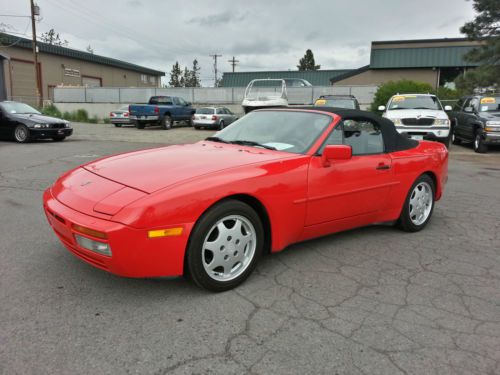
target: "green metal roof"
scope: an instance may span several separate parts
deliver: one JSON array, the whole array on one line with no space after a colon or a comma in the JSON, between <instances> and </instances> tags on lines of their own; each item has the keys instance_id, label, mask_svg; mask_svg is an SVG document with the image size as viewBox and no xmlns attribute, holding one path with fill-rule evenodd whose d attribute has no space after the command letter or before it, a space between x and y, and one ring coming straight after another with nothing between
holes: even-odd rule
<instances>
[{"instance_id":1,"label":"green metal roof","mask_svg":"<svg viewBox=\"0 0 500 375\"><path fill-rule=\"evenodd\" d=\"M339 75L351 71L344 68L344 70L328 70L306 71L267 71L245 72L224 72L222 82L223 87L246 87L250 81L254 79L261 79L270 78L274 79L287 78L298 78L306 80L315 86L330 86L330 79Z\"/></svg>"},{"instance_id":2,"label":"green metal roof","mask_svg":"<svg viewBox=\"0 0 500 375\"><path fill-rule=\"evenodd\" d=\"M119 60L69 48L47 44L48 43L38 42L39 52L67 57L99 64L106 65L156 76L165 76L164 72L151 69ZM32 40L15 36L4 33L0 33L0 47L4 46L11 47L9 46L22 48L32 49Z\"/></svg>"},{"instance_id":3,"label":"green metal roof","mask_svg":"<svg viewBox=\"0 0 500 375\"><path fill-rule=\"evenodd\" d=\"M478 46L443 46L441 47L397 48L372 48L371 52L370 65L370 69L405 68L454 67L469 67L478 65L464 61L464 55Z\"/></svg>"}]
</instances>

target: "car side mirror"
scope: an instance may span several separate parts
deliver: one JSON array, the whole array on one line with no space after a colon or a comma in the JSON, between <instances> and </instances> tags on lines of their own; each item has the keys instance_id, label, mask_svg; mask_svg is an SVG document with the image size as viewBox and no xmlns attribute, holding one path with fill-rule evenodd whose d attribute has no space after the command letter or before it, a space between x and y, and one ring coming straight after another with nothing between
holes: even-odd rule
<instances>
[{"instance_id":1,"label":"car side mirror","mask_svg":"<svg viewBox=\"0 0 500 375\"><path fill-rule=\"evenodd\" d=\"M348 160L352 158L352 149L350 145L327 145L323 150L321 157L323 167L328 167L331 165L331 161L336 160Z\"/></svg>"},{"instance_id":2,"label":"car side mirror","mask_svg":"<svg viewBox=\"0 0 500 375\"><path fill-rule=\"evenodd\" d=\"M444 108L445 111L452 111L452 107L450 105L446 105Z\"/></svg>"},{"instance_id":3,"label":"car side mirror","mask_svg":"<svg viewBox=\"0 0 500 375\"><path fill-rule=\"evenodd\" d=\"M382 105L378 107L378 111L385 111L386 107Z\"/></svg>"},{"instance_id":4,"label":"car side mirror","mask_svg":"<svg viewBox=\"0 0 500 375\"><path fill-rule=\"evenodd\" d=\"M468 106L470 107L465 107L464 110L464 112L471 113L473 113L473 107L472 107Z\"/></svg>"}]
</instances>

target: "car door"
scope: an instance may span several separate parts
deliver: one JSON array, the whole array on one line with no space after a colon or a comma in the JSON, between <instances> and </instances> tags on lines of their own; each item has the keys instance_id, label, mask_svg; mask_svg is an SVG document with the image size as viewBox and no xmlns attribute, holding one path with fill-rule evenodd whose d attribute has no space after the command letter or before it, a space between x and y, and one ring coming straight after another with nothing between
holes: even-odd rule
<instances>
[{"instance_id":1,"label":"car door","mask_svg":"<svg viewBox=\"0 0 500 375\"><path fill-rule=\"evenodd\" d=\"M465 101L461 112L460 125L457 133L460 138L468 140L473 140L474 136L473 135L473 128L472 124L475 119L474 109L472 104L473 104L474 97L468 97Z\"/></svg>"},{"instance_id":2,"label":"car door","mask_svg":"<svg viewBox=\"0 0 500 375\"><path fill-rule=\"evenodd\" d=\"M184 99L179 97L178 99L180 107L180 111L181 115L184 120L189 119L191 116L191 112L192 110L188 104Z\"/></svg>"},{"instance_id":3,"label":"car door","mask_svg":"<svg viewBox=\"0 0 500 375\"><path fill-rule=\"evenodd\" d=\"M369 119L358 118L354 119L347 118L340 122L332 132L320 150L319 155L311 158L308 177L308 188L306 226L314 225L372 213L385 210L391 189L394 184L394 177L391 167L392 161L390 155L385 150L383 139L379 124ZM332 162L330 167L325 167L321 162L321 150L328 144L345 144L351 146L353 155L351 159Z\"/></svg>"},{"instance_id":4,"label":"car door","mask_svg":"<svg viewBox=\"0 0 500 375\"><path fill-rule=\"evenodd\" d=\"M235 121L236 119L236 117L228 108L224 107L225 112L227 117L227 120L226 124L229 124Z\"/></svg>"}]
</instances>

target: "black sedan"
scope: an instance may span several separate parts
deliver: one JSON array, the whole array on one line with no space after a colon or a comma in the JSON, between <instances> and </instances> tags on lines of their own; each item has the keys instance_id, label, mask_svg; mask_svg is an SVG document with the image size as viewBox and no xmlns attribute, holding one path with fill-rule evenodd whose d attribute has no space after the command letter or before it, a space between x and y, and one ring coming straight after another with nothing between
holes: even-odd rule
<instances>
[{"instance_id":1,"label":"black sedan","mask_svg":"<svg viewBox=\"0 0 500 375\"><path fill-rule=\"evenodd\" d=\"M36 139L52 139L55 141L61 141L72 134L73 130L68 121L61 119L43 115L38 111L27 104L11 101L2 101L0 104L0 138L7 139L13 139L18 142L23 143Z\"/></svg>"}]
</instances>

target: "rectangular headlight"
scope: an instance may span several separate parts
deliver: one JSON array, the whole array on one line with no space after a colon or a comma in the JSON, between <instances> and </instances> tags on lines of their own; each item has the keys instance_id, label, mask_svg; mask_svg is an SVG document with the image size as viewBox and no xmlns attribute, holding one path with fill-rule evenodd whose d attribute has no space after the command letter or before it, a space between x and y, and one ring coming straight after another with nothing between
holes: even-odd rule
<instances>
[{"instance_id":1,"label":"rectangular headlight","mask_svg":"<svg viewBox=\"0 0 500 375\"><path fill-rule=\"evenodd\" d=\"M448 119L435 119L433 124L436 125L450 125L450 120Z\"/></svg>"},{"instance_id":2,"label":"rectangular headlight","mask_svg":"<svg viewBox=\"0 0 500 375\"><path fill-rule=\"evenodd\" d=\"M112 254L110 246L106 243L101 242L93 240L89 238L75 234L74 235L76 240L79 246L88 250L108 256L111 256Z\"/></svg>"}]
</instances>

